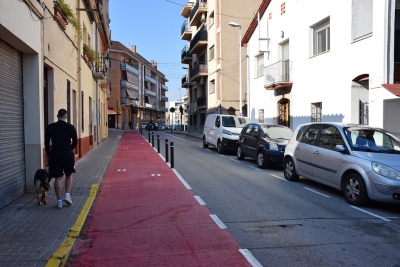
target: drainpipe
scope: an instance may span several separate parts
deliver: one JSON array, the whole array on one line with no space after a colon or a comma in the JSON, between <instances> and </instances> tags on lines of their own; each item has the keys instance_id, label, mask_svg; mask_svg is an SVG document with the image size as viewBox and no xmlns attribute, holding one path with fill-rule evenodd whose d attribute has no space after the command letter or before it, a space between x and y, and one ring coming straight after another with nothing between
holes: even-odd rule
<instances>
[{"instance_id":1,"label":"drainpipe","mask_svg":"<svg viewBox=\"0 0 400 267\"><path fill-rule=\"evenodd\" d=\"M99 80L96 80L96 99L95 103L96 117L96 129L97 127L96 136L96 143L98 146L99 142L99 134L100 129L99 121L100 123L100 118L99 101L100 103L99 94ZM95 48L97 53L96 57L97 56L99 55L98 36L98 27L96 23L95 32L95 43L96 47ZM97 70L100 71L100 66L95 66L99 69Z\"/></svg>"},{"instance_id":2,"label":"drainpipe","mask_svg":"<svg viewBox=\"0 0 400 267\"><path fill-rule=\"evenodd\" d=\"M77 39L77 45L78 49L77 53L78 53L77 57L78 73L78 79L77 83L78 89L77 87L79 101L76 101L79 105L77 109L81 111L80 115L82 114L82 110L81 110L82 106L81 87L82 74L81 69L81 55L82 49L81 44L81 40ZM81 154L82 149L81 145L82 129L82 124L81 126L82 120L83 119L78 116L78 114L73 114L79 117L80 119L79 121L78 119L77 125L79 128L77 132L78 133L79 157L81 157L82 153ZM81 17L80 12L77 12L78 20L81 25ZM77 0L77 7L80 8L80 0Z\"/></svg>"}]
</instances>

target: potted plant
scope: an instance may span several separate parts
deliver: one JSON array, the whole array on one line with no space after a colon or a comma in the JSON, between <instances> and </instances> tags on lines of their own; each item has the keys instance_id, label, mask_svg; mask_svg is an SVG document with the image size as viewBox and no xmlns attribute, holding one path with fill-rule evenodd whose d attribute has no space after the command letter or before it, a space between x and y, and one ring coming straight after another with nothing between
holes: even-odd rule
<instances>
[{"instance_id":1,"label":"potted plant","mask_svg":"<svg viewBox=\"0 0 400 267\"><path fill-rule=\"evenodd\" d=\"M75 30L77 39L80 40L82 37L82 29L78 19L77 18L68 4L63 2L62 0L56 0L54 5L54 9L55 15L60 24L64 29L65 31L67 23L72 25L72 26Z\"/></svg>"},{"instance_id":2,"label":"potted plant","mask_svg":"<svg viewBox=\"0 0 400 267\"><path fill-rule=\"evenodd\" d=\"M87 62L90 67L92 67L93 62L95 62L97 67L99 64L99 60L96 56L96 54L92 48L88 45L84 44L83 47L85 61Z\"/></svg>"}]
</instances>

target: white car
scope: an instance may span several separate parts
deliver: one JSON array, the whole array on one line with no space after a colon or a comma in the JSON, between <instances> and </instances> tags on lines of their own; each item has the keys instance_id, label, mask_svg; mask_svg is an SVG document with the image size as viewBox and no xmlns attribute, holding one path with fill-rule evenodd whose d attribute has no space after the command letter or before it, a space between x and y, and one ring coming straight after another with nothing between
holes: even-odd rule
<instances>
[{"instance_id":1,"label":"white car","mask_svg":"<svg viewBox=\"0 0 400 267\"><path fill-rule=\"evenodd\" d=\"M246 124L251 122L249 118L240 116L230 115L215 114L211 114L207 116L203 132L203 147L206 148L210 145L217 147L217 152L221 154L222 153L227 150L231 150L236 151L238 145L239 135L242 129Z\"/></svg>"}]
</instances>

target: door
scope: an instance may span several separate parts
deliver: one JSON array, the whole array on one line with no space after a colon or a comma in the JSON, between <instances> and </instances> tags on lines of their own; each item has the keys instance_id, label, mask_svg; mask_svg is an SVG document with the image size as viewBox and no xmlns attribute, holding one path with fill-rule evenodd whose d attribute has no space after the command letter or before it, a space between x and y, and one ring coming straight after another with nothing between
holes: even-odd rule
<instances>
[{"instance_id":1,"label":"door","mask_svg":"<svg viewBox=\"0 0 400 267\"><path fill-rule=\"evenodd\" d=\"M319 137L317 141L317 146L315 146L313 154L314 154L312 162L313 164L313 174L314 178L319 180L323 183L329 185L339 188L340 184L340 177L339 177L342 159L344 154L340 152L335 150L335 145L342 145L346 147L345 143L339 131L335 126L329 125L323 125Z\"/></svg>"},{"instance_id":2,"label":"door","mask_svg":"<svg viewBox=\"0 0 400 267\"><path fill-rule=\"evenodd\" d=\"M0 134L0 207L4 206L16 198L24 193L26 184L25 159L24 117L23 77L22 68L22 53L6 43L0 40Z\"/></svg>"},{"instance_id":3,"label":"door","mask_svg":"<svg viewBox=\"0 0 400 267\"><path fill-rule=\"evenodd\" d=\"M305 175L312 176L313 169L312 164L314 153L315 144L320 127L320 125L310 125L308 129L306 129L301 137L299 142L297 144L294 155L296 160L297 164L298 171Z\"/></svg>"},{"instance_id":4,"label":"door","mask_svg":"<svg viewBox=\"0 0 400 267\"><path fill-rule=\"evenodd\" d=\"M253 158L256 158L257 156L257 145L260 129L259 125L254 125L250 135L249 136L248 141L249 145L248 146L249 152L249 156Z\"/></svg>"},{"instance_id":5,"label":"door","mask_svg":"<svg viewBox=\"0 0 400 267\"><path fill-rule=\"evenodd\" d=\"M222 119L221 116L216 116L215 119L214 123L211 126L209 137L209 140L210 144L215 146L217 145L217 141L219 129L221 126L222 121L220 120Z\"/></svg>"},{"instance_id":6,"label":"door","mask_svg":"<svg viewBox=\"0 0 400 267\"><path fill-rule=\"evenodd\" d=\"M290 128L290 114L289 106L290 108L290 103L289 99L283 98L278 102L278 125L282 125Z\"/></svg>"},{"instance_id":7,"label":"door","mask_svg":"<svg viewBox=\"0 0 400 267\"><path fill-rule=\"evenodd\" d=\"M288 82L290 81L289 72L289 42L288 42L282 45L282 82Z\"/></svg>"},{"instance_id":8,"label":"door","mask_svg":"<svg viewBox=\"0 0 400 267\"><path fill-rule=\"evenodd\" d=\"M250 156L251 152L250 148L249 147L250 143L249 139L250 139L253 127L252 123L251 125L248 125L248 126L241 137L242 139L242 150L243 152L246 156Z\"/></svg>"},{"instance_id":9,"label":"door","mask_svg":"<svg viewBox=\"0 0 400 267\"><path fill-rule=\"evenodd\" d=\"M111 128L116 128L115 121L115 117L117 116L113 115L108 115L108 127Z\"/></svg>"}]
</instances>

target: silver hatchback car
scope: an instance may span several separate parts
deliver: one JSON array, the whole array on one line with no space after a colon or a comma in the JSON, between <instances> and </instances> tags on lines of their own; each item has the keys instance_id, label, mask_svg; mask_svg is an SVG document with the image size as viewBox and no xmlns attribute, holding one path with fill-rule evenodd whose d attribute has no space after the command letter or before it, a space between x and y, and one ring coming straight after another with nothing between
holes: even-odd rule
<instances>
[{"instance_id":1,"label":"silver hatchback car","mask_svg":"<svg viewBox=\"0 0 400 267\"><path fill-rule=\"evenodd\" d=\"M296 181L301 176L338 189L343 191L347 202L353 205L365 205L369 199L380 201L400 203L400 140L385 130L364 125L336 123L324 123L310 123L299 125L296 129L285 150L284 159L284 175L287 180Z\"/></svg>"}]
</instances>

